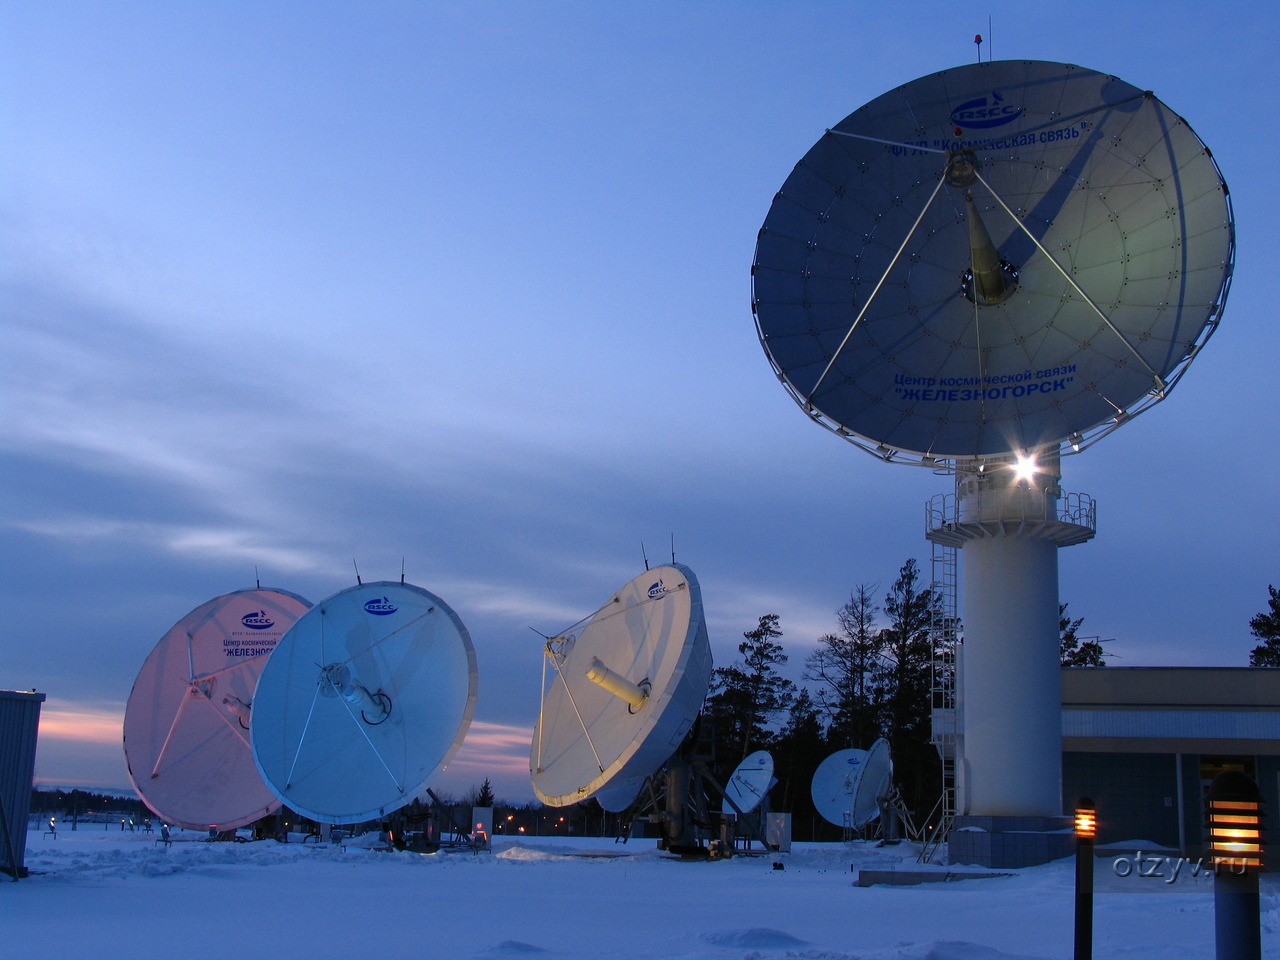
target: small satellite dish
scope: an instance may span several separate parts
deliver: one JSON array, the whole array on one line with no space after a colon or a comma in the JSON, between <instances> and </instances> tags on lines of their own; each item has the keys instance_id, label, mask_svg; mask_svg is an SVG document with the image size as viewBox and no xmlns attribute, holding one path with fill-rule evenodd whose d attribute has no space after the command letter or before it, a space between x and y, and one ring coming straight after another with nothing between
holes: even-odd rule
<instances>
[{"instance_id":1,"label":"small satellite dish","mask_svg":"<svg viewBox=\"0 0 1280 960\"><path fill-rule=\"evenodd\" d=\"M174 625L159 641L144 662L128 698L124 722L124 748L129 776L139 796L160 819L185 828L231 830L273 813L280 805L255 768L250 745L250 725L256 681L282 635L311 606L304 598L278 589L247 589L219 596L197 607Z\"/></svg>"},{"instance_id":2,"label":"small satellite dish","mask_svg":"<svg viewBox=\"0 0 1280 960\"><path fill-rule=\"evenodd\" d=\"M722 813L726 815L749 812L758 806L775 782L773 775L774 761L769 751L761 750L748 755L738 766L725 786L725 795L737 805L737 810L726 801L722 807Z\"/></svg>"},{"instance_id":3,"label":"small satellite dish","mask_svg":"<svg viewBox=\"0 0 1280 960\"><path fill-rule=\"evenodd\" d=\"M811 795L815 808L824 819L837 826L853 826L852 819L855 796L866 765L868 751L851 748L836 751L823 760L815 771L811 786Z\"/></svg>"},{"instance_id":4,"label":"small satellite dish","mask_svg":"<svg viewBox=\"0 0 1280 960\"><path fill-rule=\"evenodd\" d=\"M852 825L856 828L871 822L879 816L880 810L879 800L888 794L892 778L892 766L888 742L881 737L871 746L863 763L863 772L856 785L850 809L852 813Z\"/></svg>"},{"instance_id":5,"label":"small satellite dish","mask_svg":"<svg viewBox=\"0 0 1280 960\"><path fill-rule=\"evenodd\" d=\"M632 801L644 779L670 758L690 730L706 695L713 666L698 583L690 568L676 562L646 571L622 586L591 618L547 642L544 663L543 697L531 748L531 784L540 801L559 807L590 797L615 780L619 787L604 797L614 809L628 790Z\"/></svg>"},{"instance_id":6,"label":"small satellite dish","mask_svg":"<svg viewBox=\"0 0 1280 960\"><path fill-rule=\"evenodd\" d=\"M984 458L1050 448L1081 449L1166 397L1217 326L1228 293L1234 258L1234 223L1225 183L1209 151L1186 122L1151 94L1109 75L1067 64L1027 60L974 63L917 79L866 104L828 131L798 164L775 197L759 235L753 267L753 310L762 347L786 389L811 419L885 460Z\"/></svg>"},{"instance_id":7,"label":"small satellite dish","mask_svg":"<svg viewBox=\"0 0 1280 960\"><path fill-rule=\"evenodd\" d=\"M476 657L467 630L454 612L437 596L417 586L398 582L374 582L343 590L314 607L286 633L258 683L252 732L253 755L264 780L280 800L303 815L328 824L356 823L385 815L411 801L446 766L461 745L472 719L477 689Z\"/></svg>"}]
</instances>

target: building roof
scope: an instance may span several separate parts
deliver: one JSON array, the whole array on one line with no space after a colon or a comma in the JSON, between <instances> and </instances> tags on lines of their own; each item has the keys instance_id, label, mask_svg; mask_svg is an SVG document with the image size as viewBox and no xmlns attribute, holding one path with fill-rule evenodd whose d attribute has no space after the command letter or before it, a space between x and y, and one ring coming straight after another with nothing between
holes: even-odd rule
<instances>
[{"instance_id":1,"label":"building roof","mask_svg":"<svg viewBox=\"0 0 1280 960\"><path fill-rule=\"evenodd\" d=\"M1280 669L1261 668L1177 667L1125 667L1081 668L1062 668L1063 746L1064 751L1146 753L1195 753L1205 755L1280 755Z\"/></svg>"}]
</instances>

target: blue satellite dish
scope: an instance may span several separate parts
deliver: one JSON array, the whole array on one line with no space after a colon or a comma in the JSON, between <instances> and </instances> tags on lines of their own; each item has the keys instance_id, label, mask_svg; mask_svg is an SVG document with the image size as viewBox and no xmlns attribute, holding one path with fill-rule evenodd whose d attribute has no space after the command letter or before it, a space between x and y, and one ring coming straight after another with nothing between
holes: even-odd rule
<instances>
[{"instance_id":1,"label":"blue satellite dish","mask_svg":"<svg viewBox=\"0 0 1280 960\"><path fill-rule=\"evenodd\" d=\"M454 611L434 593L410 584L378 581L343 590L311 608L282 638L258 681L251 735L254 759L265 783L285 805L324 824L356 823L387 815L424 792L457 752L469 728L477 694L477 662L468 632Z\"/></svg>"},{"instance_id":2,"label":"blue satellite dish","mask_svg":"<svg viewBox=\"0 0 1280 960\"><path fill-rule=\"evenodd\" d=\"M1112 76L1064 63L999 61L971 64L917 79L866 104L825 133L795 168L775 197L760 232L752 271L753 307L760 341L781 383L812 420L887 460L982 458L1052 448L1079 450L1167 396L1218 323L1229 287L1234 255L1234 226L1225 183L1210 153L1187 123L1153 95Z\"/></svg>"}]
</instances>

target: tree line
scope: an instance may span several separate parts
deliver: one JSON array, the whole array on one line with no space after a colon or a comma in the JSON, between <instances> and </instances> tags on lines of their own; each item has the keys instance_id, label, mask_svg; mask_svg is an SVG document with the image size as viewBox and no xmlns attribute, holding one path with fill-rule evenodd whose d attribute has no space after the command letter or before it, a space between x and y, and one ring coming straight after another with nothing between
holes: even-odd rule
<instances>
[{"instance_id":1,"label":"tree line","mask_svg":"<svg viewBox=\"0 0 1280 960\"><path fill-rule=\"evenodd\" d=\"M774 755L778 786L772 795L775 808L792 812L798 837L808 832L796 821L815 821L809 785L818 763L833 750L868 747L883 735L889 742L898 783L908 808L927 813L941 789L940 763L929 738L934 653L931 626L943 613L940 596L924 581L916 560L906 560L883 598L878 598L876 584L859 583L836 613L837 629L820 637L805 661L800 685L779 673L789 659L780 641L783 635L778 614L764 614L738 647L740 660L715 670L703 717L713 725L715 775L724 783L741 760L756 749L769 749Z\"/></svg>"},{"instance_id":2,"label":"tree line","mask_svg":"<svg viewBox=\"0 0 1280 960\"><path fill-rule=\"evenodd\" d=\"M792 812L795 836L820 838L836 828L823 826L812 805L810 783L818 764L834 750L867 747L883 736L889 742L897 783L906 805L920 820L931 811L941 791L941 762L930 739L935 670L952 671L954 659L935 660L933 627L954 614L943 609L942 596L924 580L916 559L907 560L882 598L876 584L859 583L836 613L837 630L821 636L805 660L800 685L779 672L789 659L780 640L784 636L778 614L761 615L755 628L744 633L737 662L714 670L711 690L702 717L713 726L715 776L723 784L740 761L757 748L771 750L778 784L771 797L775 809ZM1068 666L1105 667L1103 640L1078 636L1084 618L1072 618L1061 603L1059 617L1061 662ZM959 634L959 622L951 619L951 635Z\"/></svg>"}]
</instances>

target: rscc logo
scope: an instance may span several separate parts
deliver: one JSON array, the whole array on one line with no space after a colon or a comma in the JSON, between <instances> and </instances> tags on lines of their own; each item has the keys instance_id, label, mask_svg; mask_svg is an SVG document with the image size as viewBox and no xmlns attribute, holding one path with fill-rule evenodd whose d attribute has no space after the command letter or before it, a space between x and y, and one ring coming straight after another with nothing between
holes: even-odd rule
<instances>
[{"instance_id":1,"label":"rscc logo","mask_svg":"<svg viewBox=\"0 0 1280 960\"><path fill-rule=\"evenodd\" d=\"M242 617L242 624L249 629L260 630L268 629L274 625L274 621L268 617L264 611L249 613Z\"/></svg>"},{"instance_id":2,"label":"rscc logo","mask_svg":"<svg viewBox=\"0 0 1280 960\"><path fill-rule=\"evenodd\" d=\"M1023 114L1023 108L1007 103L997 92L992 91L991 95L969 101L955 108L949 117L956 126L971 129L988 129L1011 123Z\"/></svg>"},{"instance_id":3,"label":"rscc logo","mask_svg":"<svg viewBox=\"0 0 1280 960\"><path fill-rule=\"evenodd\" d=\"M385 597L384 598L367 601L363 608L369 613L375 615L389 615L395 613L399 607L392 603Z\"/></svg>"}]
</instances>

